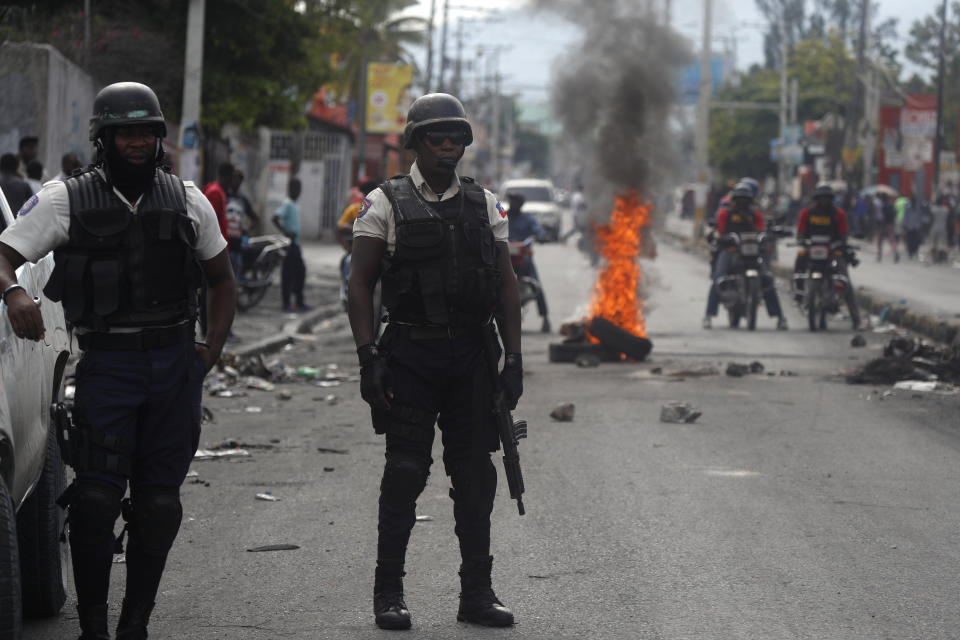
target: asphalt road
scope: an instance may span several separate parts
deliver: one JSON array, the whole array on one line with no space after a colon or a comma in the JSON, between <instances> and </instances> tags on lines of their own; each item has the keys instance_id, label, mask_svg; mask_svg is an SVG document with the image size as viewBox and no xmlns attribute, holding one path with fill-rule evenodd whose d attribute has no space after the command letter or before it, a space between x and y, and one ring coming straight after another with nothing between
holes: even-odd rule
<instances>
[{"instance_id":1,"label":"asphalt road","mask_svg":"<svg viewBox=\"0 0 960 640\"><path fill-rule=\"evenodd\" d=\"M524 323L525 394L516 413L530 422L530 438L519 447L525 474L527 515L519 517L502 481L494 514L494 585L519 622L512 630L482 630L456 622L458 557L447 481L438 462L417 511L434 519L416 524L408 557L406 585L416 638L762 639L956 638L960 633L960 505L960 430L957 419L960 396L844 385L838 374L875 355L887 336L866 333L867 349L852 349L846 321L825 333L810 334L797 312L790 311L791 332L776 332L773 320L762 316L757 332L699 328L708 285L704 260L661 243L657 262L642 262L648 281L648 329L655 346L648 361L581 368L547 361L548 344L559 337L539 334L534 309ZM171 556L151 628L151 639L381 638L390 635L373 627L371 600L382 440L373 433L354 378L335 387L291 381L270 392L249 389L246 397L204 399L216 420L205 425L201 447L235 438L251 456L194 462L198 476L183 487L184 523ZM595 273L570 244L537 246L536 259L546 285L553 324L584 314ZM312 337L275 356L290 366L336 367L347 376L356 374L355 354L344 319L340 316L319 325ZM29 624L25 640L76 637L73 594L62 616ZM670 400L691 402L704 412L694 424L660 423L660 407ZM283 318L264 306L262 323L240 318L240 342L276 331ZM735 378L722 375L727 363L758 360L772 373ZM574 422L554 422L548 412L560 402L576 403ZM333 295L333 280L311 277L311 302ZM247 548L280 543L296 544L298 550L250 553ZM116 566L111 600L120 601L123 572ZM671 375L710 366L720 375ZM279 502L254 499L269 490Z\"/></svg>"}]
</instances>

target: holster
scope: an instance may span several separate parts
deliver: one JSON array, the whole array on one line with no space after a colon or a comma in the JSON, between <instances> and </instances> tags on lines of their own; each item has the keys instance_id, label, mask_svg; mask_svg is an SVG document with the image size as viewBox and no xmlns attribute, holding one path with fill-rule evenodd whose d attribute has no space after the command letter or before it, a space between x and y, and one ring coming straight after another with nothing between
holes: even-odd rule
<instances>
[{"instance_id":1,"label":"holster","mask_svg":"<svg viewBox=\"0 0 960 640\"><path fill-rule=\"evenodd\" d=\"M54 408L54 424L63 462L72 467L75 472L90 471L100 471L130 477L132 473L132 454L126 451L121 440L117 437L90 429L74 423L70 410L62 403L57 403Z\"/></svg>"}]
</instances>

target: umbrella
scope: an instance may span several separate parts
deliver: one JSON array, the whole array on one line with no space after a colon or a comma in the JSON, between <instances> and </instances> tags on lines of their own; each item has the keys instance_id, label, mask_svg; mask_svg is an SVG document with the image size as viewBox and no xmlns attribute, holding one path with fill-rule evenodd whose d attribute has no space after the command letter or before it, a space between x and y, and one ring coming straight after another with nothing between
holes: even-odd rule
<instances>
[{"instance_id":1,"label":"umbrella","mask_svg":"<svg viewBox=\"0 0 960 640\"><path fill-rule=\"evenodd\" d=\"M896 189L893 188L888 185L880 184L874 185L865 188L861 191L861 195L865 196L870 195L878 195L882 193L885 193L892 198L897 198L899 194Z\"/></svg>"}]
</instances>

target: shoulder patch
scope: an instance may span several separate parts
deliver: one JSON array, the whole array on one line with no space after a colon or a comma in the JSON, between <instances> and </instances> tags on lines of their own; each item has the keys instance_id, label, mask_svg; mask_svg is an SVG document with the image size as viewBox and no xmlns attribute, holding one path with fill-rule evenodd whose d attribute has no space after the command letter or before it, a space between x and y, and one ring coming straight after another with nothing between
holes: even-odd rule
<instances>
[{"instance_id":1,"label":"shoulder patch","mask_svg":"<svg viewBox=\"0 0 960 640\"><path fill-rule=\"evenodd\" d=\"M360 209L357 216L357 219L362 218L368 211L372 204L368 198L364 198L361 203Z\"/></svg>"},{"instance_id":2,"label":"shoulder patch","mask_svg":"<svg viewBox=\"0 0 960 640\"><path fill-rule=\"evenodd\" d=\"M502 218L503 218L507 217L507 213L504 209L500 201L496 201L496 208L499 212Z\"/></svg>"},{"instance_id":3,"label":"shoulder patch","mask_svg":"<svg viewBox=\"0 0 960 640\"><path fill-rule=\"evenodd\" d=\"M38 202L38 195L34 194L31 198L24 203L15 217L21 217L27 215L35 206Z\"/></svg>"}]
</instances>

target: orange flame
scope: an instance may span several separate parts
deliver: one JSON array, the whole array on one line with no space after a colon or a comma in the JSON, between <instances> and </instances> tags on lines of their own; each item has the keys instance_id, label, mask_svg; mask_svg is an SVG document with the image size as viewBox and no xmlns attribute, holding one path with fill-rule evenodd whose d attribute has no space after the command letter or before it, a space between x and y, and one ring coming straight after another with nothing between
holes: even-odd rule
<instances>
[{"instance_id":1,"label":"orange flame","mask_svg":"<svg viewBox=\"0 0 960 640\"><path fill-rule=\"evenodd\" d=\"M641 202L640 196L634 189L616 197L613 211L609 224L596 226L596 248L607 260L607 265L600 272L594 290L590 310L590 317L600 316L636 336L646 337L645 321L643 315L643 301L637 294L637 286L640 275L640 269L637 260L643 249L643 233L651 221L650 204ZM591 341L597 342L591 335Z\"/></svg>"}]
</instances>

